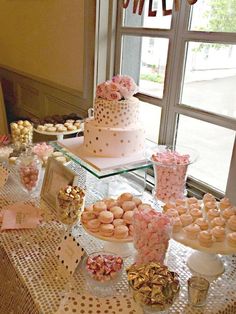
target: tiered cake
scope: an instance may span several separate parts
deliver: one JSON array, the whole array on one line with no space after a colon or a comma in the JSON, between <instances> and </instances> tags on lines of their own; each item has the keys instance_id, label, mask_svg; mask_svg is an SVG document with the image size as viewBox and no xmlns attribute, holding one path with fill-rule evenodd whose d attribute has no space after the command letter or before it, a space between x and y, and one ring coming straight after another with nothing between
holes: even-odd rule
<instances>
[{"instance_id":1,"label":"tiered cake","mask_svg":"<svg viewBox=\"0 0 236 314\"><path fill-rule=\"evenodd\" d=\"M112 157L123 157L137 154L142 152L144 149L144 131L139 123L139 100L132 96L135 91L133 80L128 77L118 76L113 78L114 81L109 81L99 85L97 89L97 96L94 103L94 116L86 120L84 127L84 148L90 155ZM123 93L127 92L127 89L130 88L130 92L125 94L127 96L132 95L126 99L123 99L121 88L121 84L123 84ZM127 81L130 85L127 88Z\"/></svg>"}]
</instances>

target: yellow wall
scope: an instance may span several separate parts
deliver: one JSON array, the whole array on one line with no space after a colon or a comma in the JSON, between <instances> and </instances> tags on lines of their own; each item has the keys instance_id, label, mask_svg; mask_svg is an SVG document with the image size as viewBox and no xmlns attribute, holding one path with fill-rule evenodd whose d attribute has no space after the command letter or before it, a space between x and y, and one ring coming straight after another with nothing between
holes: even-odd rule
<instances>
[{"instance_id":1,"label":"yellow wall","mask_svg":"<svg viewBox=\"0 0 236 314\"><path fill-rule=\"evenodd\" d=\"M0 64L7 66L41 78L49 80L67 87L82 91L83 89L83 53L84 31L84 0L0 0Z\"/></svg>"}]
</instances>

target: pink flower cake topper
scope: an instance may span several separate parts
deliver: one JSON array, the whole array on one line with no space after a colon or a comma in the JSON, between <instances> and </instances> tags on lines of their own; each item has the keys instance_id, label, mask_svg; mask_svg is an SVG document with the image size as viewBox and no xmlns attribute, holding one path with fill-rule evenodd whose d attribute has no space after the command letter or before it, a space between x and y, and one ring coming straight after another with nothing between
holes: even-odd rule
<instances>
[{"instance_id":1,"label":"pink flower cake topper","mask_svg":"<svg viewBox=\"0 0 236 314\"><path fill-rule=\"evenodd\" d=\"M115 100L128 99L138 92L138 88L136 84L132 78L128 76L117 75L112 78L112 80L109 80L98 85L96 91L96 97L101 98L108 100Z\"/></svg>"}]
</instances>

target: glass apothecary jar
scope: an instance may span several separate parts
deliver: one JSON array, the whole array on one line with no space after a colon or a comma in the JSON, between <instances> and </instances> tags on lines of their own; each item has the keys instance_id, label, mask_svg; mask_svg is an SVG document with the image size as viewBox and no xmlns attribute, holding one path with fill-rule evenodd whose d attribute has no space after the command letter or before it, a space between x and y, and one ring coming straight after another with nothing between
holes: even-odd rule
<instances>
[{"instance_id":1,"label":"glass apothecary jar","mask_svg":"<svg viewBox=\"0 0 236 314\"><path fill-rule=\"evenodd\" d=\"M24 191L30 194L33 194L37 189L38 185L40 181L41 169L41 163L39 159L34 154L33 155L31 150L27 150L27 151L21 154L17 159L16 163L18 180L21 186Z\"/></svg>"}]
</instances>

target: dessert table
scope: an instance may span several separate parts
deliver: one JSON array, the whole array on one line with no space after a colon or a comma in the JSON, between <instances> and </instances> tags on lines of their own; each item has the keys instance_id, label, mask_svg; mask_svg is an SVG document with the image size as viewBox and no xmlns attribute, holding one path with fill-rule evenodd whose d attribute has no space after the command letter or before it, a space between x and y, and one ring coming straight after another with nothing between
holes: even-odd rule
<instances>
[{"instance_id":1,"label":"dessert table","mask_svg":"<svg viewBox=\"0 0 236 314\"><path fill-rule=\"evenodd\" d=\"M54 211L38 197L27 200L27 196L16 182L14 168L12 168L7 184L0 191L0 210L6 206L18 201L33 203L41 208L43 219L41 224L36 229L4 231L0 235L0 253L1 259L0 270L0 313L32 314L37 313L49 314L58 313L129 313L143 313L133 307L133 301L129 293L125 271L123 273L120 281L112 287L113 297L106 298L106 304L110 305L109 310L83 310L84 302L80 301L89 297L91 309L98 303L98 299L92 297L87 289L85 279L79 265L73 276L68 275L62 271L55 252L65 232L65 227L57 221ZM187 257L193 250L171 239L168 257L168 267L180 275L181 291L179 297L167 313L180 314L184 313L189 314L236 313L236 256L222 256L225 266L225 272L211 283L210 289L206 306L201 309L194 308L188 304L187 291L187 281L191 274L186 264ZM89 235L79 223L72 230L73 235L87 253L103 250L104 242ZM114 302L119 305L125 298L128 307L114 307ZM132 257L125 258L125 266L132 264ZM88 195L85 201L89 204L93 199ZM144 200L150 199L151 195L144 193Z\"/></svg>"}]
</instances>

